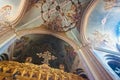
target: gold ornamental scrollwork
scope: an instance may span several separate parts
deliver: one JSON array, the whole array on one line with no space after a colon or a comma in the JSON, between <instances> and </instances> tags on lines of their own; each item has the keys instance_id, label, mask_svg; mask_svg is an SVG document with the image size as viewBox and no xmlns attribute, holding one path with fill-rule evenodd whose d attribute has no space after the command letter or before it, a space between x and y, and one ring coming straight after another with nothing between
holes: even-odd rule
<instances>
[{"instance_id":1,"label":"gold ornamental scrollwork","mask_svg":"<svg viewBox=\"0 0 120 80\"><path fill-rule=\"evenodd\" d=\"M83 78L77 75L70 73L64 72L63 70L55 69L50 67L46 64L40 65L35 65L31 63L20 63L12 61L3 61L1 62L0 63L0 79L4 80L5 78L5 80L8 79L12 80L16 79L25 80L59 80L57 79L64 80L84 80Z\"/></svg>"}]
</instances>

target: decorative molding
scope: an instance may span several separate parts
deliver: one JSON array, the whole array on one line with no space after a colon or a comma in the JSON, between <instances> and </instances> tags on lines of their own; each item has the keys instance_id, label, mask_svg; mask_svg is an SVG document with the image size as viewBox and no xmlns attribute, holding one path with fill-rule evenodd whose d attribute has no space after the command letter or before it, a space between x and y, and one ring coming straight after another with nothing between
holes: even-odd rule
<instances>
[{"instance_id":1,"label":"decorative molding","mask_svg":"<svg viewBox=\"0 0 120 80\"><path fill-rule=\"evenodd\" d=\"M81 52L81 56L83 57L85 61L88 66L88 67L90 70L90 71L94 77L95 79L96 80L102 80L100 79L105 80L114 80L112 78L102 65L100 63L94 55L92 51L90 49L92 48L89 46L89 42L88 42L85 34L87 26L88 20L89 17L92 11L95 7L99 1L100 0L92 0L90 4L89 3L88 7L83 14L84 14L81 21L83 22L81 22L80 33L80 38L82 42L82 46L83 45L80 49L79 51Z\"/></svg>"},{"instance_id":2,"label":"decorative molding","mask_svg":"<svg viewBox=\"0 0 120 80\"><path fill-rule=\"evenodd\" d=\"M36 28L30 29L26 29L18 31L17 34L19 38L25 35L32 34L46 34L51 35L63 40L69 44L76 50L78 50L78 46L76 42L75 42L69 38L67 37L65 33L53 32L44 28L44 26L41 26Z\"/></svg>"},{"instance_id":3,"label":"decorative molding","mask_svg":"<svg viewBox=\"0 0 120 80\"><path fill-rule=\"evenodd\" d=\"M19 22L23 17L27 9L29 2L29 0L21 0L21 2L16 15L12 18L11 22L10 22L13 27L14 27L18 24L16 23L20 23Z\"/></svg>"}]
</instances>

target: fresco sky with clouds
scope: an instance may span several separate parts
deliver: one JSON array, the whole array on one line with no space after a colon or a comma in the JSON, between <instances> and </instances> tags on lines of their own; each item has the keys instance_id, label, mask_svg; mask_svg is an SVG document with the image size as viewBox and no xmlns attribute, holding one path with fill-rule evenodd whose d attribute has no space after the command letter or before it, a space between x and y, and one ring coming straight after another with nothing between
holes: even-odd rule
<instances>
[{"instance_id":1,"label":"fresco sky with clouds","mask_svg":"<svg viewBox=\"0 0 120 80\"><path fill-rule=\"evenodd\" d=\"M94 33L96 31L98 31L103 34L108 34L110 38L111 40L112 38L112 43L115 44L117 42L116 31L118 27L117 26L119 25L120 21L120 7L118 6L120 2L120 0L117 0L117 3L114 3L115 5L113 8L105 10L105 2L102 0L99 1L99 2L93 10L89 17L88 22L86 33L87 35L85 36L92 38L93 35L91 34Z\"/></svg>"}]
</instances>

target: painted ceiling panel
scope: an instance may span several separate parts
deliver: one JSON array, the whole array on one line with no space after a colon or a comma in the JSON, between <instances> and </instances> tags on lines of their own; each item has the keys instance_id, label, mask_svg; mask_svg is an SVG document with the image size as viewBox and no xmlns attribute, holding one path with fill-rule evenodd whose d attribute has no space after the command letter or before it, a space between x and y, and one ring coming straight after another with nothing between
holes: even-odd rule
<instances>
[{"instance_id":1,"label":"painted ceiling panel","mask_svg":"<svg viewBox=\"0 0 120 80\"><path fill-rule=\"evenodd\" d=\"M15 16L18 10L21 0L0 0L0 20L4 20L7 21L11 20L12 17Z\"/></svg>"},{"instance_id":2,"label":"painted ceiling panel","mask_svg":"<svg viewBox=\"0 0 120 80\"><path fill-rule=\"evenodd\" d=\"M43 54L48 51L52 54L50 55L53 55L57 58L54 60L49 60L50 66L55 68L59 68L60 63L61 64L64 64L66 69L65 71L70 71L71 68L76 55L77 54L73 48L67 43L60 39L50 35L44 35L34 34L30 34L32 35L28 35L21 37L21 39L20 40L16 40L15 44L14 53L13 51L14 55L13 55L16 59L16 61L21 62L25 62L25 61L28 57L32 57L32 63L37 64L43 64L42 61L43 63L43 58L42 58L38 56L41 52Z\"/></svg>"},{"instance_id":3,"label":"painted ceiling panel","mask_svg":"<svg viewBox=\"0 0 120 80\"><path fill-rule=\"evenodd\" d=\"M120 7L116 5L118 5L120 1L120 0L100 0L96 6L93 10L89 17L87 28L86 33L86 35L88 39L94 47L99 47L97 46L102 47L108 49L113 49L111 50L117 51L116 44L119 43L119 36L116 35L116 32L120 33L119 31L117 31L119 28L120 18L119 13L120 15Z\"/></svg>"},{"instance_id":4,"label":"painted ceiling panel","mask_svg":"<svg viewBox=\"0 0 120 80\"><path fill-rule=\"evenodd\" d=\"M56 17L58 16L62 21L62 26L66 26L67 24L67 26L71 24L73 23L71 22L76 20L71 20L70 16L71 16L72 14L72 16L75 15L74 9L76 9L72 6L74 5L78 6L78 1L82 3L81 4L84 12L84 8L85 10L87 6L84 6L90 3L88 2L91 0L72 0L73 2L75 4L72 4L72 2L67 0L61 0L53 1L55 0L51 1L47 0L46 3L42 4L42 1L39 1L33 5L31 9L29 9L29 10L25 15L23 19L21 21L17 26L17 29L20 30L26 27L29 28L33 27L34 24L34 27L38 27L38 25L44 24L44 23L46 20L48 24L49 21L53 22L51 21L55 20L57 21ZM62 12L57 11L56 8L58 6L60 6L60 11ZM64 15L64 16L62 15L63 13ZM79 7L78 10L80 9ZM69 17L68 14L70 15ZM50 12L49 10L50 8ZM43 11L43 15L42 13ZM74 26L73 24L72 26ZM60 24L60 21L59 22Z\"/></svg>"},{"instance_id":5,"label":"painted ceiling panel","mask_svg":"<svg viewBox=\"0 0 120 80\"><path fill-rule=\"evenodd\" d=\"M114 80L118 80L120 79L120 75L119 71L120 72L119 60L120 56L119 58L120 48L120 15L119 17L120 12L120 8L119 3L120 5L120 0L99 0L97 4L93 9L90 15L89 16L87 25L86 30L86 35L87 39L92 47L91 51L92 51L97 58L104 67L113 78ZM113 56L110 56L111 55ZM115 56L117 57L114 57Z\"/></svg>"}]
</instances>

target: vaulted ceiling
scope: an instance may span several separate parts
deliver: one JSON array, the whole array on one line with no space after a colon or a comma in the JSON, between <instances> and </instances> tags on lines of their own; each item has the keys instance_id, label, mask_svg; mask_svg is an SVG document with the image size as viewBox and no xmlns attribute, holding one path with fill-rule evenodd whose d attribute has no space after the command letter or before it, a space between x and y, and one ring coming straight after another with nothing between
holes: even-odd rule
<instances>
[{"instance_id":1,"label":"vaulted ceiling","mask_svg":"<svg viewBox=\"0 0 120 80\"><path fill-rule=\"evenodd\" d=\"M76 45L78 51L81 47L88 45L89 45L95 48L101 48L98 50L103 50L105 49L115 51L119 53L120 49L120 15L119 17L120 9L120 0L8 0L1 0L0 3L1 10L0 17L0 51L2 51L7 47L4 47L10 40L18 38L27 34L39 33L40 34L48 34L56 36L60 35L59 38L64 38L64 40L69 39L73 45ZM87 51L85 50L87 54L88 52ZM88 56L86 59L89 58Z\"/></svg>"},{"instance_id":2,"label":"vaulted ceiling","mask_svg":"<svg viewBox=\"0 0 120 80\"><path fill-rule=\"evenodd\" d=\"M27 7L29 8L22 19L20 23L16 26L17 28L17 30L21 30L21 29L37 27L41 25L45 25L50 29L54 30L55 31L67 31L73 28L78 26L78 24L80 21L82 17L82 15L88 4L89 4L90 0L82 0L84 1L78 0L72 0L74 1L67 0L63 1L65 0L45 0L41 1L36 1L36 3L32 2L34 3L30 6L32 7ZM56 26L58 27L55 27Z\"/></svg>"},{"instance_id":3,"label":"vaulted ceiling","mask_svg":"<svg viewBox=\"0 0 120 80\"><path fill-rule=\"evenodd\" d=\"M112 0L108 1L108 0L84 0L42 0L23 0L19 1L13 0L6 1L8 0L1 0L0 3L0 8L1 6L0 12L1 10L0 17L1 28L1 32L0 36L3 37L3 35L5 32L9 32L10 36L6 36L9 37L17 36L17 32L18 32L25 29L32 29L36 27L40 27L43 28L48 29L54 32L62 32L76 42L80 45L86 38L90 43L91 41L90 37L97 35L106 37L107 35L109 38L109 34L113 32L114 32L112 36L113 36L115 40L113 40L111 39L112 44L118 42L117 38L114 36L118 36L119 32L118 30L116 33L116 28L112 27L115 26L115 27L119 26L119 17L114 17L112 16L117 16L119 13L119 0L116 1ZM99 38L103 40L108 42L109 39L110 42L110 38L105 40L102 39L104 38ZM78 38L80 37L79 35L83 36L82 38ZM111 28L108 29L109 25ZM0 43L3 43L1 40ZM114 46L116 44L113 44L113 45ZM98 26L100 27L95 27ZM108 19L109 17L109 21ZM105 29L106 27L106 31Z\"/></svg>"},{"instance_id":4,"label":"vaulted ceiling","mask_svg":"<svg viewBox=\"0 0 120 80\"><path fill-rule=\"evenodd\" d=\"M67 32L68 36L72 36L77 35L78 37L80 26L81 20L84 14L83 14L87 7L90 2L90 0L55 0L23 0L19 1L13 0L5 1L7 0L1 0L1 19L0 23L2 24L1 28L2 32L9 32L10 36L6 36L9 37L11 37L16 36L18 31L25 29L28 29L42 26L43 25L45 26L43 27L52 31L62 32L66 32L72 30L72 32ZM7 11L7 8L11 8L9 9ZM7 27L2 27L2 26L6 26ZM77 37L74 38L77 40ZM2 40L1 43L3 43ZM1 34L2 36L2 33ZM78 43L79 45L79 42Z\"/></svg>"}]
</instances>

